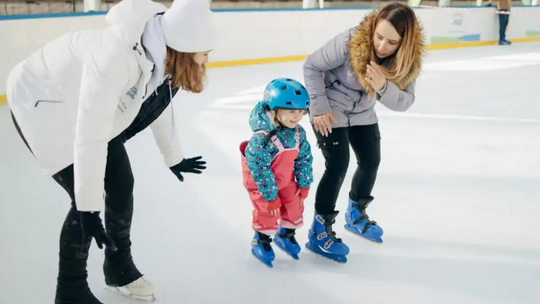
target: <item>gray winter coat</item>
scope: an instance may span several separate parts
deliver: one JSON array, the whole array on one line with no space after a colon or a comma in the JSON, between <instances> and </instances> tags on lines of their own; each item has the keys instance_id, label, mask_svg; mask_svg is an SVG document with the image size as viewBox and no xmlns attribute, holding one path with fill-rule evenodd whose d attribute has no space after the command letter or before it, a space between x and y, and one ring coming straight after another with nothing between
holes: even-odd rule
<instances>
[{"instance_id":1,"label":"gray winter coat","mask_svg":"<svg viewBox=\"0 0 540 304\"><path fill-rule=\"evenodd\" d=\"M364 88L368 86L364 79L369 53L368 49L371 26L370 22L375 16L367 16L362 25L344 31L329 41L316 51L308 56L303 68L305 85L311 99L310 113L312 118L316 115L332 112L337 122L332 124L333 128L345 127L359 125L370 125L378 122L374 107L377 100L390 109L396 111L406 111L413 103L415 99L415 88L416 78L420 71L423 47L423 41L420 33L418 40L419 48L416 61L411 68L411 72L397 85L389 80L383 89L370 98ZM351 58L355 59L355 63L351 65ZM400 89L398 85L404 89Z\"/></svg>"}]
</instances>

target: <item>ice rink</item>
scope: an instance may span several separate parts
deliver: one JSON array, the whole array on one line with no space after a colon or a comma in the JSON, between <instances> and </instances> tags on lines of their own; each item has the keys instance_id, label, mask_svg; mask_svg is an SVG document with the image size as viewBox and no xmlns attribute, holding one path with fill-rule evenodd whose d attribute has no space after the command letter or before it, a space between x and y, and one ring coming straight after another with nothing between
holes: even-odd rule
<instances>
[{"instance_id":1,"label":"ice rink","mask_svg":"<svg viewBox=\"0 0 540 304\"><path fill-rule=\"evenodd\" d=\"M312 217L315 189L325 166L306 116L303 122L308 131L314 157L315 184L306 204L306 224L296 235L303 248L298 262L273 245L277 256L272 270L251 256L251 205L242 184L238 144L251 135L248 118L251 107L262 98L262 89L271 79L285 76L302 80L302 62L210 69L208 90L199 96L179 93L174 101L186 156L203 155L209 167L202 175L187 175L183 184L164 165L149 129L127 142L135 177L135 215L132 228L133 256L138 267L155 286L158 304L256 304L299 303L366 304L540 304L540 191L540 43L521 43L512 45L429 51L422 75L417 84L415 105L406 113L396 113L378 105L382 143L382 161L374 194L375 200L367 213L385 229L384 243L380 245L366 241L345 231L343 225L350 180L356 164L352 161L338 204L340 213L334 230L352 250L347 264L338 264L308 252L304 246ZM68 196L51 178L43 175L13 127L6 104L0 107L0 166L0 304L33 304L53 302L57 275L59 231L70 204ZM93 244L88 267L90 287L104 304L126 304L135 302L103 291L103 252Z\"/></svg>"}]
</instances>

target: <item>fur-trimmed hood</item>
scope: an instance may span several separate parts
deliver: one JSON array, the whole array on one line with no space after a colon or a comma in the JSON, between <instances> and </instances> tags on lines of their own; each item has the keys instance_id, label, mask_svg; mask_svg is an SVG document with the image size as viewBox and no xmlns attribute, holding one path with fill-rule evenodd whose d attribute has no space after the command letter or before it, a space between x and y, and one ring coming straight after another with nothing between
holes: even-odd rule
<instances>
[{"instance_id":1,"label":"fur-trimmed hood","mask_svg":"<svg viewBox=\"0 0 540 304\"><path fill-rule=\"evenodd\" d=\"M372 43L374 24L379 13L378 11L374 11L367 14L356 29L349 42L349 58L351 65L351 69L362 86L369 96L375 96L374 90L365 79L367 68L370 58ZM413 49L413 61L409 72L401 77L393 77L390 75L386 75L388 80L393 82L396 86L403 90L420 75L425 54L425 48L426 44L421 24L418 22L413 36L415 41Z\"/></svg>"}]
</instances>

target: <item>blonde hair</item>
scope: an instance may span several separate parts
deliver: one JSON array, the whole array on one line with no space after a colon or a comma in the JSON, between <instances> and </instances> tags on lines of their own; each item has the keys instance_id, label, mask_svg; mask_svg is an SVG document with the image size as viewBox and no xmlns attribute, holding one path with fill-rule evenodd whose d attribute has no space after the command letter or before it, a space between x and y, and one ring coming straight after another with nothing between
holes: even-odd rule
<instances>
[{"instance_id":1,"label":"blonde hair","mask_svg":"<svg viewBox=\"0 0 540 304\"><path fill-rule=\"evenodd\" d=\"M415 61L416 51L415 45L417 42L415 38L415 33L420 26L414 12L409 6L399 3L393 3L384 7L377 15L375 21L372 25L370 43L370 51L369 60L377 63L374 47L374 41L373 36L377 26L381 20L386 20L391 23L402 38L399 46L395 54L389 57L387 66L382 68L385 77L391 81L398 82L407 76Z\"/></svg>"},{"instance_id":2,"label":"blonde hair","mask_svg":"<svg viewBox=\"0 0 540 304\"><path fill-rule=\"evenodd\" d=\"M173 88L179 88L194 93L200 93L203 89L203 84L206 77L206 66L199 66L194 60L195 53L185 53L179 52L167 47L167 57L165 63L165 72L171 76L171 84Z\"/></svg>"}]
</instances>

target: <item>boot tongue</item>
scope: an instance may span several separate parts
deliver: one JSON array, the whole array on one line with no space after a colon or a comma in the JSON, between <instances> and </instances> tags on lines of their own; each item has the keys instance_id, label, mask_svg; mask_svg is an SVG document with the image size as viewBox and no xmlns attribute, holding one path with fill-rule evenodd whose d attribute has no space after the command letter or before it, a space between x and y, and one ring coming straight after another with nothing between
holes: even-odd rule
<instances>
[{"instance_id":1,"label":"boot tongue","mask_svg":"<svg viewBox=\"0 0 540 304\"><path fill-rule=\"evenodd\" d=\"M332 224L334 223L337 216L339 212L340 211L334 211L334 212L324 215L325 222L328 224Z\"/></svg>"}]
</instances>

